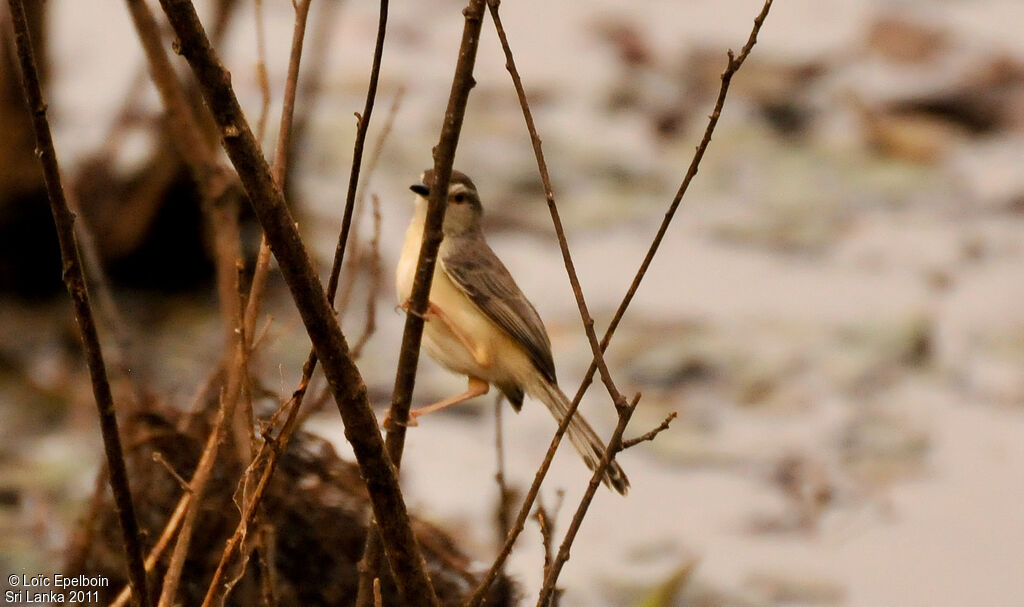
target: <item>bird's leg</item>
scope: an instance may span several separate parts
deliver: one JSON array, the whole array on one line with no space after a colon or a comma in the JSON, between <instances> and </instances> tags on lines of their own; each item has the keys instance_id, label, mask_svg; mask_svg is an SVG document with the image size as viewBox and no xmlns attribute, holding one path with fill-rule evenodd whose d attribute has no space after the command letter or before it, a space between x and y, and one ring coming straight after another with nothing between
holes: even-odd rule
<instances>
[{"instance_id":1,"label":"bird's leg","mask_svg":"<svg viewBox=\"0 0 1024 607\"><path fill-rule=\"evenodd\" d=\"M405 425L409 427L418 426L417 418L426 414L441 410L446 408L487 393L489 390L489 384L483 380L470 376L468 380L467 390L460 394L414 410L409 412L409 419ZM384 419L383 425L386 429L392 423L389 417Z\"/></svg>"},{"instance_id":2,"label":"bird's leg","mask_svg":"<svg viewBox=\"0 0 1024 607\"><path fill-rule=\"evenodd\" d=\"M483 368L488 368L491 364L491 360L486 351L483 347L478 347L451 319L441 308L432 302L428 302L428 308L422 319L429 321L435 317L442 321L445 325L473 357L476 363ZM403 310L410 313L408 300L400 305Z\"/></svg>"}]
</instances>

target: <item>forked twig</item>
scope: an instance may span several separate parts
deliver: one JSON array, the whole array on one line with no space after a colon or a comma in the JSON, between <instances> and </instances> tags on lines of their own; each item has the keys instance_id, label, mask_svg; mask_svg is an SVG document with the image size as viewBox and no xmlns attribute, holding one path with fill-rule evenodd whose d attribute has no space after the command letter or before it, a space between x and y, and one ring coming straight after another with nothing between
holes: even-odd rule
<instances>
[{"instance_id":1,"label":"forked twig","mask_svg":"<svg viewBox=\"0 0 1024 607\"><path fill-rule=\"evenodd\" d=\"M681 184L644 258L600 343L600 350L606 350L614 332L630 304L651 263L691 181L696 174L721 114L732 77L743 64L756 42L757 36L772 4L772 0L766 0L761 11L755 19L753 27L746 43L737 57L728 52L728 64L721 77L722 83L714 108L705 131ZM598 367L597 357L592 361L571 404L569 411L552 440L546 455L539 468L504 545L467 604L474 607L478 607L482 602L490 585L510 554L515 542L522 531L558 446L573 414L589 386ZM512 56L505 35L498 34L508 59ZM492 17L497 15L497 2L489 0ZM524 93L520 93L521 105L528 107ZM514 62L508 60L509 71L514 70ZM522 90L521 84L516 87L518 92ZM537 142L535 149L539 148L539 137ZM512 81L518 80L517 74ZM530 136L535 137L535 130Z\"/></svg>"},{"instance_id":2,"label":"forked twig","mask_svg":"<svg viewBox=\"0 0 1024 607\"><path fill-rule=\"evenodd\" d=\"M662 432L668 429L670 424L677 416L677 412L673 411L655 428L639 436L632 439L624 440L622 444L622 450L626 450L646 441L652 441Z\"/></svg>"},{"instance_id":3,"label":"forked twig","mask_svg":"<svg viewBox=\"0 0 1024 607\"><path fill-rule=\"evenodd\" d=\"M22 0L9 0L10 9L25 98L32 115L32 123L36 141L36 153L40 160L63 260L63 278L72 302L84 348L98 413L116 511L121 529L129 579L139 605L144 607L149 605L141 543L119 432L113 400L74 232L74 216L68 207L60 177L60 172L49 124L27 20Z\"/></svg>"},{"instance_id":4,"label":"forked twig","mask_svg":"<svg viewBox=\"0 0 1024 607\"><path fill-rule=\"evenodd\" d=\"M615 455L622 450L621 438L640 400L640 395L638 392L626 407L619 410L619 421L599 462L595 469L585 492L570 523L559 549L552 563L547 569L544 582L537 603L537 607L546 607L549 603L562 568L569 557L571 546L596 493L601 484L603 476Z\"/></svg>"}]
</instances>

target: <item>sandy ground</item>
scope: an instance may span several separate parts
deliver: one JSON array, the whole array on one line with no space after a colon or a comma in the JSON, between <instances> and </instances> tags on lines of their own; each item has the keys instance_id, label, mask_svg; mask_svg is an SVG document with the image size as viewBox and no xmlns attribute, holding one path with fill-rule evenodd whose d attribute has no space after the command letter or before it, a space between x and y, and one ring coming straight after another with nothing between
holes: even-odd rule
<instances>
[{"instance_id":1,"label":"sandy ground","mask_svg":"<svg viewBox=\"0 0 1024 607\"><path fill-rule=\"evenodd\" d=\"M627 500L602 490L590 511L561 580L565 605L636 605L696 565L663 605L1024 606L1024 305L1022 141L1020 122L978 136L940 123L902 138L902 123L888 129L887 103L955 88L994 56L1024 63L1018 28L1024 9L1019 2L833 1L779 1L737 82L706 160L608 355L621 389L645 394L631 434L645 432L673 409L680 417L659 439L620 456L634 486ZM682 3L505 2L504 21L534 106L584 291L601 331L619 301L680 181L704 124L726 49L743 45L758 1ZM487 22L457 166L473 176L485 197L492 243L547 322L562 384L574 389L590 358L539 189L529 144L493 31ZM437 3L393 6L377 121L400 84L407 92L370 189L382 199L383 256L392 267L409 212L407 186L428 163L447 93L461 22L458 2ZM410 434L403 473L411 507L459 533L483 563L494 552L493 409L482 401L428 420ZM324 261L332 254L354 130L353 111L360 109L377 14L372 3L347 3L339 12L321 106L297 176L307 239ZM54 105L65 167L99 142L139 59L124 11L53 0L58 59ZM190 301L168 316L155 341L171 372L159 380L172 401L191 395L197 343L216 343L218 329L209 305ZM86 464L97 442L91 434L58 435L34 429L34 442L12 461L53 475L41 493L72 502L89 491L88 472L54 464L71 453ZM890 13L944 33L938 55L909 65L887 62L866 39L871 23ZM542 406L528 402L521 416L504 415L509 479L521 486L529 481L555 426ZM403 319L393 311L390 273L377 306L379 328L361 363L373 393L386 400ZM306 346L298 324L281 295L266 372L289 391ZM15 532L5 561L44 563L63 537L43 523L55 508L41 505L31 521L5 522ZM565 492L555 529L563 532L585 484L585 469L571 453L559 455L543 496L549 507ZM542 558L538 530L530 524L510 565L528 601L539 589ZM230 52L235 84L255 109L249 11L237 24ZM796 136L777 134L758 114L758 103L776 92L811 117ZM289 3L267 3L272 81L281 81L291 20ZM427 362L422 366L416 398L422 403L460 389L462 382ZM648 58L638 66L622 62L606 31L617 23L638 34ZM611 408L596 385L581 409L605 435L615 425ZM32 343L34 378L46 384L50 338L42 330ZM339 419L325 413L312 426L346 452ZM15 336L33 316L6 301L5 335ZM20 423L18 389L8 388L0 414ZM808 85L788 74L814 63L822 73ZM654 125L665 115L680 120L679 128L662 135ZM878 111L875 123L857 113L858 103ZM353 332L363 323L356 309L344 320ZM711 51L710 60L690 62L696 51Z\"/></svg>"}]
</instances>

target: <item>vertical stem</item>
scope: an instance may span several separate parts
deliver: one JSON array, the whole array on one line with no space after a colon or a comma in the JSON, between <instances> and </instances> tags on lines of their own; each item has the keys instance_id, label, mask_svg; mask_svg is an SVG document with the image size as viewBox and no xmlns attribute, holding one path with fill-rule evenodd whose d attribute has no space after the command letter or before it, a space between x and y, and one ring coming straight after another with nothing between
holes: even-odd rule
<instances>
[{"instance_id":1,"label":"vertical stem","mask_svg":"<svg viewBox=\"0 0 1024 607\"><path fill-rule=\"evenodd\" d=\"M442 237L442 226L448 189L456 150L470 90L475 84L473 74L486 0L471 0L463 11L465 22L460 48L439 142L433 149L434 167L434 182L430 193L422 243L404 328L394 388L388 418L395 423L387 429L386 447L392 462L399 468L404 448L405 427L408 417L418 364L425 313L438 251ZM361 565L365 569L361 574L357 605L367 605L371 598L372 580L379 550L377 529L373 526L368 534Z\"/></svg>"},{"instance_id":2,"label":"vertical stem","mask_svg":"<svg viewBox=\"0 0 1024 607\"><path fill-rule=\"evenodd\" d=\"M72 301L84 348L98 413L116 511L121 528L129 579L138 605L148 607L149 601L138 525L135 514L112 395L90 302L74 231L74 216L68 206L60 179L60 172L54 147L25 11L22 0L9 0L25 97L31 113L36 142L36 151L43 169L45 183L58 236L63 263L63 279Z\"/></svg>"}]
</instances>

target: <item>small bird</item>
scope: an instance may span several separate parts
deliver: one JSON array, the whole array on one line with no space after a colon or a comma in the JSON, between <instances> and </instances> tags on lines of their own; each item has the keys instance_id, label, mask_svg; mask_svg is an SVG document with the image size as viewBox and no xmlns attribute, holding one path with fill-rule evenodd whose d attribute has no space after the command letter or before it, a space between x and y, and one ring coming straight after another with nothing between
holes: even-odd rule
<instances>
[{"instance_id":1,"label":"small bird","mask_svg":"<svg viewBox=\"0 0 1024 607\"><path fill-rule=\"evenodd\" d=\"M483 210L478 192L473 182L464 173L453 171L448 189L442 239L433 277L423 335L423 346L431 357L445 368L468 377L467 390L463 393L410 412L410 425L415 425L415 418L487 393L490 385L497 386L518 413L525 394L542 401L560 423L571 404L558 386L549 338L542 322L534 307L523 294L507 269L486 242L481 227ZM415 194L415 208L397 265L396 284L399 301L404 309L408 309L423 233L430 191L434 181L433 169L421 175L421 182L409 187ZM591 471L596 468L606 447L581 414L575 413L568 428L569 439ZM618 463L613 460L602 480L606 485L625 495L630 483Z\"/></svg>"}]
</instances>

